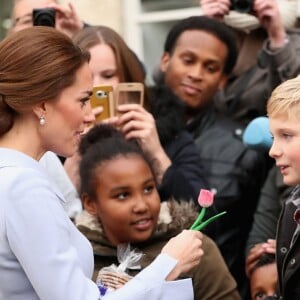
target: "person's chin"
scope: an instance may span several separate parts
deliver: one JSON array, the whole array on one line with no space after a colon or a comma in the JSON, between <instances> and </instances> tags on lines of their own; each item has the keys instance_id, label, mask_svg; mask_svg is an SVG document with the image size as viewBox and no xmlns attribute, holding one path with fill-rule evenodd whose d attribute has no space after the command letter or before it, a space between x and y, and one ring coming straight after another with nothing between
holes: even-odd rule
<instances>
[{"instance_id":1,"label":"person's chin","mask_svg":"<svg viewBox=\"0 0 300 300\"><path fill-rule=\"evenodd\" d=\"M286 176L288 175L284 176L283 177L283 181L285 185L291 186L295 186L299 184L300 182L300 178L294 178L290 176Z\"/></svg>"},{"instance_id":2,"label":"person's chin","mask_svg":"<svg viewBox=\"0 0 300 300\"><path fill-rule=\"evenodd\" d=\"M73 156L77 151L78 147L78 143L77 143L73 145L67 148L67 147L61 151L61 153L57 155L67 158Z\"/></svg>"},{"instance_id":3,"label":"person's chin","mask_svg":"<svg viewBox=\"0 0 300 300\"><path fill-rule=\"evenodd\" d=\"M133 243L142 243L148 240L152 235L152 230L151 232L149 231L145 232L139 234L135 236L132 240Z\"/></svg>"}]
</instances>

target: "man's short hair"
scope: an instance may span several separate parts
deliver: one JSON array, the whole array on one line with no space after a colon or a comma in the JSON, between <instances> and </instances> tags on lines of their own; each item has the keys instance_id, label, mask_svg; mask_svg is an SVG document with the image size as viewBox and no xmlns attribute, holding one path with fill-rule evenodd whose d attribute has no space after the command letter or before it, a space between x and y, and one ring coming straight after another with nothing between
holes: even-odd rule
<instances>
[{"instance_id":1,"label":"man's short hair","mask_svg":"<svg viewBox=\"0 0 300 300\"><path fill-rule=\"evenodd\" d=\"M168 53L172 54L176 46L176 43L181 34L186 31L195 30L203 31L213 35L214 36L225 44L228 50L228 54L226 60L224 68L224 73L229 74L232 70L236 62L237 58L237 41L233 32L228 26L223 23L213 19L203 16L193 16L188 18L187 18L180 21L173 26L169 32L164 45L164 51Z\"/></svg>"}]
</instances>

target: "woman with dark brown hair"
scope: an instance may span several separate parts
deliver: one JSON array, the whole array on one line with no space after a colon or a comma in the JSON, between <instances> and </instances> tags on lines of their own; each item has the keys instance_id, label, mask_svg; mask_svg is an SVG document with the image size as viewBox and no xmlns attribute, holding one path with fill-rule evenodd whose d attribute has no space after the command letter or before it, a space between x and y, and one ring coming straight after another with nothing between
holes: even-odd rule
<instances>
[{"instance_id":1,"label":"woman with dark brown hair","mask_svg":"<svg viewBox=\"0 0 300 300\"><path fill-rule=\"evenodd\" d=\"M52 151L59 155L68 157L74 154L85 128L85 116L90 113L89 99L92 92L92 78L88 63L89 53L79 48L65 35L52 28L46 27L32 27L12 34L0 43L0 208L0 299L48 300L59 299L83 300L102 299L97 285L90 280L94 265L91 245L85 237L78 231L65 212L62 205L65 200L38 161L46 151ZM184 271L188 270L198 263L202 254L201 245L201 234L197 232L184 231L168 243L158 258L143 275L135 278L119 290L103 297L105 299L147 299L163 299L163 295L170 285L191 295L191 283L179 281L169 283L164 280L174 280Z\"/></svg>"}]
</instances>

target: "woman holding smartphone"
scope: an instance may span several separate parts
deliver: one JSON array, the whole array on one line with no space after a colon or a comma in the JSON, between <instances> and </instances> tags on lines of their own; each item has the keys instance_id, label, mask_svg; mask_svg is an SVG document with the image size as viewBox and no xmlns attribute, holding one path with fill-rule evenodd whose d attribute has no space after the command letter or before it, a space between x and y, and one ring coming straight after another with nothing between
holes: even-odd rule
<instances>
[{"instance_id":1,"label":"woman holding smartphone","mask_svg":"<svg viewBox=\"0 0 300 300\"><path fill-rule=\"evenodd\" d=\"M96 284L90 280L93 270L93 257L91 245L72 223L62 207L64 199L38 161L46 151L52 151L59 155L67 157L73 155L77 148L80 138L84 131L84 118L90 111L89 100L93 86L91 72L88 64L89 54L73 44L67 36L50 27L32 27L10 35L0 43L0 209L0 298L13 300L22 299L27 300L40 299L44 300L63 299L81 300L106 299L165 299L170 285L182 295L182 299L192 299L192 289L190 281L168 281L176 278L183 272L198 264L202 254L201 243L201 236L200 232L184 231L168 243L156 260L142 275L134 279L117 291L102 297Z\"/></svg>"}]
</instances>

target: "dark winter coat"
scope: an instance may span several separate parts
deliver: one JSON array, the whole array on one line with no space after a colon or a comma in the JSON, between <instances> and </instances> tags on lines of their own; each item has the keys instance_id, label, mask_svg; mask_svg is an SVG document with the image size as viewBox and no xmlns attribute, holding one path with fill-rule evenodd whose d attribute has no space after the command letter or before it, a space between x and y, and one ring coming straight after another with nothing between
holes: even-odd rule
<instances>
[{"instance_id":1,"label":"dark winter coat","mask_svg":"<svg viewBox=\"0 0 300 300\"><path fill-rule=\"evenodd\" d=\"M299 237L300 229L300 220L298 226L294 219L294 215L297 208L300 208L300 187L298 186L286 202L279 218L276 241L276 254L278 273L279 289L280 299L289 300L300 300L300 235Z\"/></svg>"},{"instance_id":2,"label":"dark winter coat","mask_svg":"<svg viewBox=\"0 0 300 300\"><path fill-rule=\"evenodd\" d=\"M286 186L283 182L283 178L279 168L275 164L270 171L261 191L260 197L254 217L253 225L252 226L247 243L246 254L255 245L259 243L264 243L268 239L275 239L278 220L284 203L289 196L293 189L293 187Z\"/></svg>"}]
</instances>

